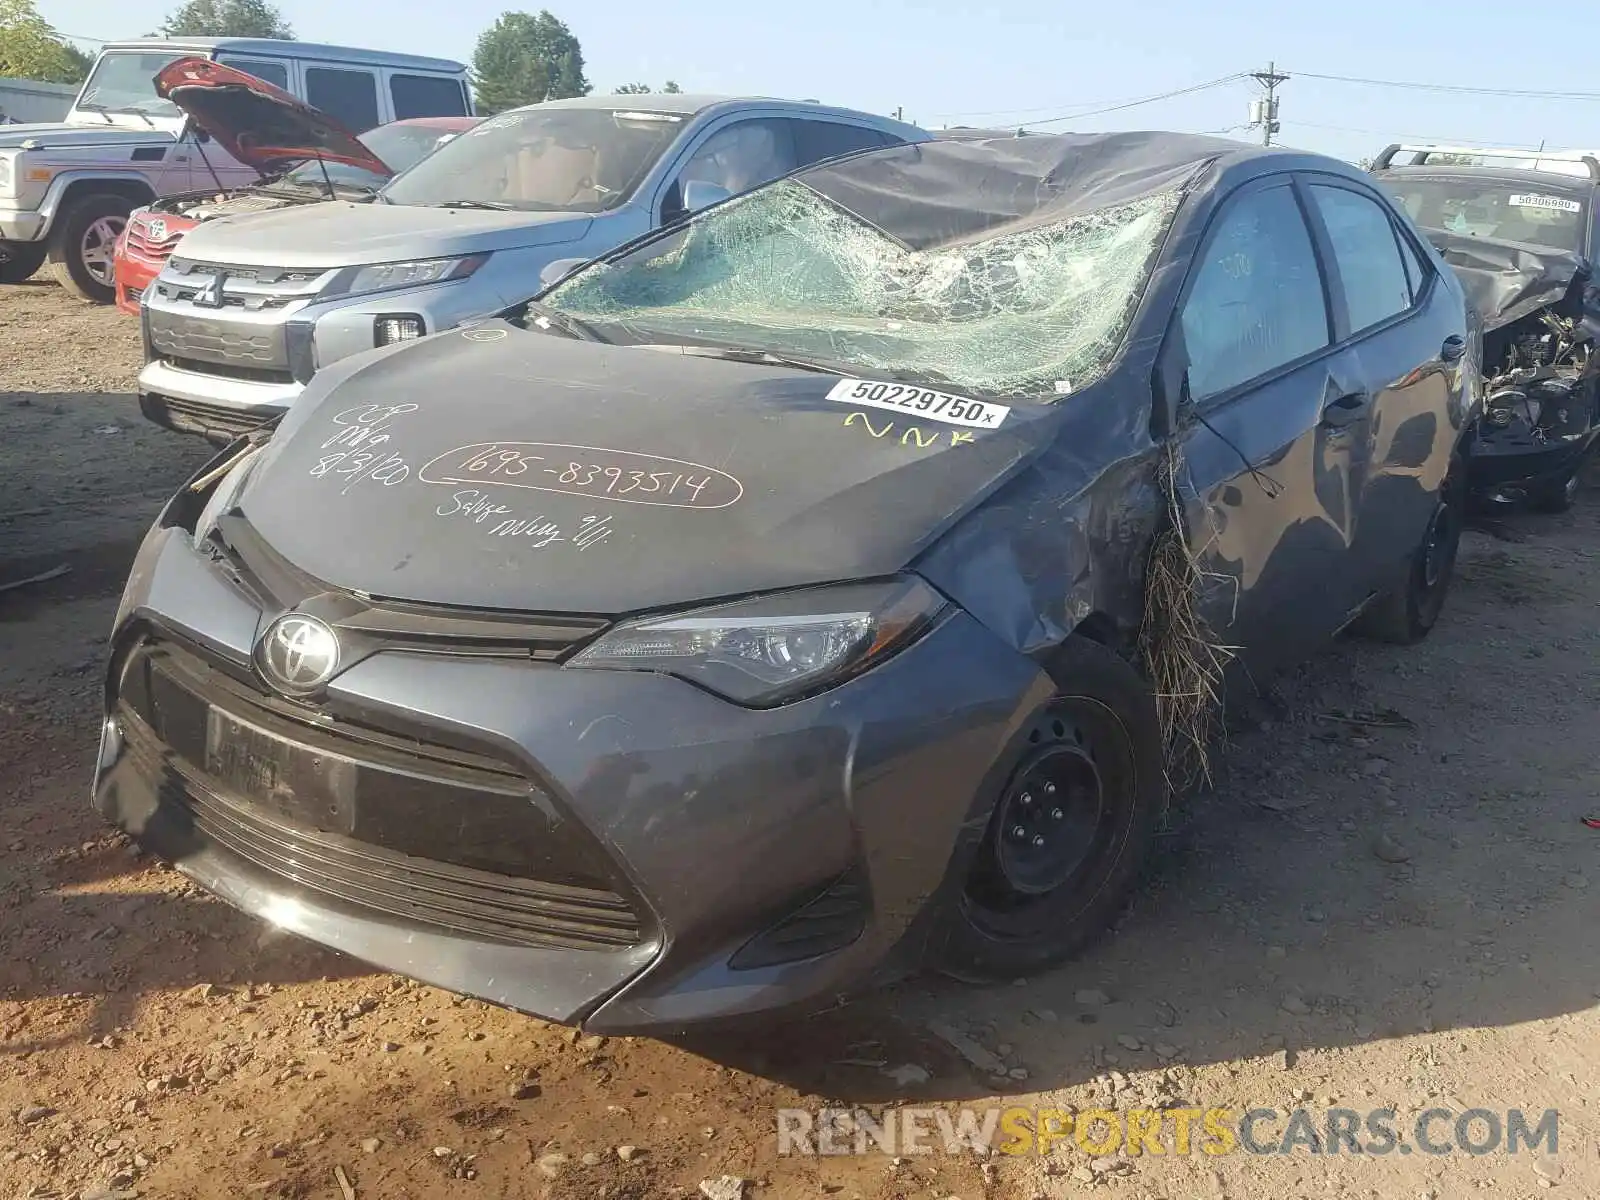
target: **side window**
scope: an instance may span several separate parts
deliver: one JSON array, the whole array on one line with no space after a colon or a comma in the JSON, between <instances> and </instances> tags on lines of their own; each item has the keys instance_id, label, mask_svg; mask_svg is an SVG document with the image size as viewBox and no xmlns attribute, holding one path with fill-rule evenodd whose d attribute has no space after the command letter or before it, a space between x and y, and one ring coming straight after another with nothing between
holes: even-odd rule
<instances>
[{"instance_id":1,"label":"side window","mask_svg":"<svg viewBox=\"0 0 1600 1200\"><path fill-rule=\"evenodd\" d=\"M286 91L289 89L287 64L267 60L241 57L229 55L219 55L217 61L225 65L246 73Z\"/></svg>"},{"instance_id":2,"label":"side window","mask_svg":"<svg viewBox=\"0 0 1600 1200\"><path fill-rule=\"evenodd\" d=\"M459 80L441 76L425 76L395 73L390 76L390 91L396 120L426 117L467 115L464 97Z\"/></svg>"},{"instance_id":3,"label":"side window","mask_svg":"<svg viewBox=\"0 0 1600 1200\"><path fill-rule=\"evenodd\" d=\"M736 194L760 186L789 172L797 166L794 142L788 122L775 120L747 120L725 127L712 135L694 154L679 175L680 184L696 180L714 184Z\"/></svg>"},{"instance_id":4,"label":"side window","mask_svg":"<svg viewBox=\"0 0 1600 1200\"><path fill-rule=\"evenodd\" d=\"M1419 298L1426 285L1431 273L1425 261L1416 249L1410 239L1397 229L1396 236L1399 243L1413 302Z\"/></svg>"},{"instance_id":5,"label":"side window","mask_svg":"<svg viewBox=\"0 0 1600 1200\"><path fill-rule=\"evenodd\" d=\"M1308 189L1326 227L1343 288L1351 333L1358 333L1410 308L1411 288L1390 217L1379 203L1359 193L1340 187L1313 185Z\"/></svg>"},{"instance_id":6,"label":"side window","mask_svg":"<svg viewBox=\"0 0 1600 1200\"><path fill-rule=\"evenodd\" d=\"M799 119L790 122L794 137L796 166L804 166L824 160L868 149L880 148L892 144L897 140L870 128L841 123Z\"/></svg>"},{"instance_id":7,"label":"side window","mask_svg":"<svg viewBox=\"0 0 1600 1200\"><path fill-rule=\"evenodd\" d=\"M1330 344L1326 304L1311 238L1292 189L1286 184L1249 194L1232 203L1218 219L1201 254L1194 282L1180 318L1189 360L1189 385L1191 398L1199 402L1285 365Z\"/></svg>"},{"instance_id":8,"label":"side window","mask_svg":"<svg viewBox=\"0 0 1600 1200\"><path fill-rule=\"evenodd\" d=\"M380 124L376 80L371 72L323 67L308 67L305 72L307 101L311 106L322 110L358 135Z\"/></svg>"}]
</instances>

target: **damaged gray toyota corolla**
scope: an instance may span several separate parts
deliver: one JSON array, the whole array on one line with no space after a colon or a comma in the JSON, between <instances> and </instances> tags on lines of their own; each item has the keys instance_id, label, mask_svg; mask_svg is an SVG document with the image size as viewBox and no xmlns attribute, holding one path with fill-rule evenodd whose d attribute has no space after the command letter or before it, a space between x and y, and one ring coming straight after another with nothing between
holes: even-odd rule
<instances>
[{"instance_id":1,"label":"damaged gray toyota corolla","mask_svg":"<svg viewBox=\"0 0 1600 1200\"><path fill-rule=\"evenodd\" d=\"M1354 169L1325 158L1169 134L950 141L869 153L799 173L617 252L499 318L331 367L262 443L237 443L183 489L143 544L116 621L95 797L102 812L219 896L283 928L427 981L593 1031L668 1031L710 1019L822 1004L925 963L970 978L1010 978L1063 960L1112 919L1134 884L1187 739L1204 741L1205 693L1226 660L1257 670L1303 653L1357 618L1383 636L1414 641L1438 618L1459 533L1456 449L1476 393L1460 286L1416 232ZM1398 293L1381 268L1405 252Z\"/></svg>"}]
</instances>

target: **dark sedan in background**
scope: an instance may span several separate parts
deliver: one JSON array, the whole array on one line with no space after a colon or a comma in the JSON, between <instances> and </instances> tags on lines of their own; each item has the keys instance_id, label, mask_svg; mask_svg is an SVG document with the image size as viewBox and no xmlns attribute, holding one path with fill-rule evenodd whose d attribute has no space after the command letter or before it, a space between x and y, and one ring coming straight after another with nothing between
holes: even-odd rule
<instances>
[{"instance_id":1,"label":"dark sedan in background","mask_svg":"<svg viewBox=\"0 0 1600 1200\"><path fill-rule=\"evenodd\" d=\"M1204 714L1174 708L1151 680L1208 653L1255 672L1300 656L1352 622L1399 642L1424 637L1440 614L1460 532L1460 440L1473 414L1476 340L1458 280L1366 175L1331 159L1180 134L951 139L860 154L802 171L626 247L496 318L328 367L278 426L229 448L171 502L141 548L116 622L95 794L100 811L219 896L282 927L394 970L592 1031L664 1032L712 1019L822 1004L922 964L974 979L1010 978L1059 963L1109 922L1127 898L1169 798L1168 768Z\"/></svg>"}]
</instances>

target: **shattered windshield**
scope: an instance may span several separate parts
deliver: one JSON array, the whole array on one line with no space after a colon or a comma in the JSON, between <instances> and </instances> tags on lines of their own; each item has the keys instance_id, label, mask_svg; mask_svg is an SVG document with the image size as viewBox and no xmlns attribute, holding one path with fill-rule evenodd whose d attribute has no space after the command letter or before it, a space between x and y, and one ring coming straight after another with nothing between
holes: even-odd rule
<instances>
[{"instance_id":1,"label":"shattered windshield","mask_svg":"<svg viewBox=\"0 0 1600 1200\"><path fill-rule=\"evenodd\" d=\"M652 241L613 263L591 265L544 296L545 307L602 331L609 324L622 327L628 341L706 343L835 363L927 383L941 382L975 392L1051 396L1082 386L1103 372L1117 351L1149 275L1154 255L1179 203L1178 192L1165 193L1036 228L915 252L796 182L785 181L720 206L669 236Z\"/></svg>"},{"instance_id":2,"label":"shattered windshield","mask_svg":"<svg viewBox=\"0 0 1600 1200\"><path fill-rule=\"evenodd\" d=\"M1469 236L1517 242L1565 251L1582 251L1584 244L1584 204L1563 187L1545 187L1510 181L1441 177L1424 179L1393 178L1382 181L1419 226Z\"/></svg>"},{"instance_id":3,"label":"shattered windshield","mask_svg":"<svg viewBox=\"0 0 1600 1200\"><path fill-rule=\"evenodd\" d=\"M392 183L382 194L388 202L400 205L445 207L468 206L524 211L600 212L624 203L687 122L683 115L601 109L536 107L503 113L451 140Z\"/></svg>"}]
</instances>

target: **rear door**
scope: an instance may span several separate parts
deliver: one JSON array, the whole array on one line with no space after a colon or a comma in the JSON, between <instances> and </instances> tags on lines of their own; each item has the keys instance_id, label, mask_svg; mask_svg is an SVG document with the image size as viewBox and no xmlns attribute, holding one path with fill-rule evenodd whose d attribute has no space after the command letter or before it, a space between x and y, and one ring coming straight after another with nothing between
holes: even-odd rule
<instances>
[{"instance_id":1,"label":"rear door","mask_svg":"<svg viewBox=\"0 0 1600 1200\"><path fill-rule=\"evenodd\" d=\"M1353 438L1339 413L1326 425L1324 415L1352 386L1335 362L1331 294L1302 198L1289 175L1277 175L1243 185L1218 206L1192 265L1163 358L1185 364L1187 419L1179 436L1188 478L1187 513L1191 552L1203 573L1204 612L1222 643L1236 647L1245 666L1265 667L1301 656L1336 629L1362 589L1348 571L1352 513L1346 494Z\"/></svg>"},{"instance_id":2,"label":"rear door","mask_svg":"<svg viewBox=\"0 0 1600 1200\"><path fill-rule=\"evenodd\" d=\"M1367 584L1358 601L1392 584L1418 545L1436 504L1435 495L1454 437L1443 418L1450 408L1451 375L1445 357L1465 350L1464 321L1426 312L1436 276L1394 218L1390 205L1369 189L1342 177L1311 174L1301 177L1313 226L1333 278L1334 326L1340 345L1331 367L1344 386L1347 404L1365 405L1365 415L1343 410L1348 457L1344 490L1352 525L1351 571Z\"/></svg>"}]
</instances>

